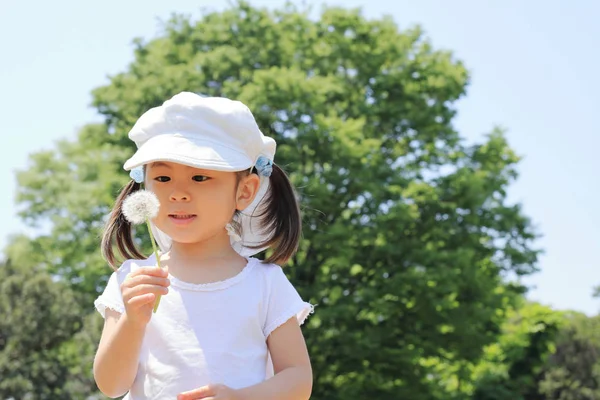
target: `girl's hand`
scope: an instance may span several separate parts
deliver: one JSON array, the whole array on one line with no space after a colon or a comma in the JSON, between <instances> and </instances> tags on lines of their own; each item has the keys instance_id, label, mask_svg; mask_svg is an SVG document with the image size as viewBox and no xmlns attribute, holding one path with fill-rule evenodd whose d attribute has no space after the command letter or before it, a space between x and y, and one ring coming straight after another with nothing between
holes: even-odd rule
<instances>
[{"instance_id":1,"label":"girl's hand","mask_svg":"<svg viewBox=\"0 0 600 400\"><path fill-rule=\"evenodd\" d=\"M158 295L164 295L168 293L168 287L171 283L167 278L168 274L167 271L157 267L143 267L136 270L127 277L121 286L121 291L125 307L128 320L141 326L145 326L150 321L155 300Z\"/></svg>"},{"instance_id":2,"label":"girl's hand","mask_svg":"<svg viewBox=\"0 0 600 400\"><path fill-rule=\"evenodd\" d=\"M226 386L218 384L219 385L209 385L198 388L191 391L186 392L178 394L177 400L193 400L197 399L216 400L240 400L239 396L237 393L237 391Z\"/></svg>"}]
</instances>

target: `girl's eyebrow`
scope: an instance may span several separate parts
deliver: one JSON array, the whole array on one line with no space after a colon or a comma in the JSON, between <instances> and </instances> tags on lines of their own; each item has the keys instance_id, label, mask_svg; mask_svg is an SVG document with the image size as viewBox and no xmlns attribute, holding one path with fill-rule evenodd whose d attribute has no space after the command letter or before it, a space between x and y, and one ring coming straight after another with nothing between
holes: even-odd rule
<instances>
[{"instance_id":1,"label":"girl's eyebrow","mask_svg":"<svg viewBox=\"0 0 600 400\"><path fill-rule=\"evenodd\" d=\"M160 162L155 162L151 164L153 168L154 167L165 167L171 169L171 166L169 164L162 162L158 161Z\"/></svg>"}]
</instances>

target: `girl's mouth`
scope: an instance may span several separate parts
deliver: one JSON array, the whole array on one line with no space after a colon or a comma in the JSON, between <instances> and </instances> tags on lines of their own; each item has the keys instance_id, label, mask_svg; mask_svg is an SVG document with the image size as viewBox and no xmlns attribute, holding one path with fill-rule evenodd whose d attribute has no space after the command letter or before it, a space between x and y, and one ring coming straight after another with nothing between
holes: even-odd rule
<instances>
[{"instance_id":1,"label":"girl's mouth","mask_svg":"<svg viewBox=\"0 0 600 400\"><path fill-rule=\"evenodd\" d=\"M192 214L169 214L169 220L178 225L184 225L192 222L196 217L196 215Z\"/></svg>"}]
</instances>

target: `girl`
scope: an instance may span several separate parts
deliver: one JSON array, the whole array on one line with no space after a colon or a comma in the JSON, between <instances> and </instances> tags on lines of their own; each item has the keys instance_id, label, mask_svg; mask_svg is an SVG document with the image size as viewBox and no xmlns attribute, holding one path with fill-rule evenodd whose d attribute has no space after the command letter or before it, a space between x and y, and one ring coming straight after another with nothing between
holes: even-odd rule
<instances>
[{"instance_id":1,"label":"girl","mask_svg":"<svg viewBox=\"0 0 600 400\"><path fill-rule=\"evenodd\" d=\"M111 213L102 241L103 255L115 269L114 243L126 261L112 273L104 291L94 302L105 322L93 368L95 380L100 390L110 398L125 395L128 400L154 399L227 399L232 400L309 399L312 386L312 372L306 346L299 326L314 308L302 299L279 267L296 252L301 232L300 215L293 189L286 175L273 161L276 146L274 140L261 133L251 112L242 103L223 98L214 98L183 92L141 116L128 135L137 144L137 151L124 165L124 170L132 170L132 180L121 192ZM144 258L135 246L130 225L123 216L121 206L126 197L141 188L141 183L159 199L159 212L150 225L160 249L160 269L155 257ZM264 262L251 256L267 248L272 248L272 255ZM153 314L153 304L162 295L157 311Z\"/></svg>"}]
</instances>

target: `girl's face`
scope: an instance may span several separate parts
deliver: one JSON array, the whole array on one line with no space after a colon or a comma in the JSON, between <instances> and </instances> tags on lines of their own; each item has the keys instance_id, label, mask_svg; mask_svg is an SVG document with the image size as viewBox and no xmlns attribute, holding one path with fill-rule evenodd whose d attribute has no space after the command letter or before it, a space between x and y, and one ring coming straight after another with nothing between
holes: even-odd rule
<instances>
[{"instance_id":1,"label":"girl's face","mask_svg":"<svg viewBox=\"0 0 600 400\"><path fill-rule=\"evenodd\" d=\"M160 207L158 215L154 221L158 228L170 236L175 242L184 243L196 243L213 238L218 235L227 235L225 228L226 224L230 222L236 210L243 210L252 202L259 186L259 179L256 174L252 174L238 178L237 173L202 170L171 162L156 162L146 166L146 184L148 189L156 194L160 202Z\"/></svg>"}]
</instances>

